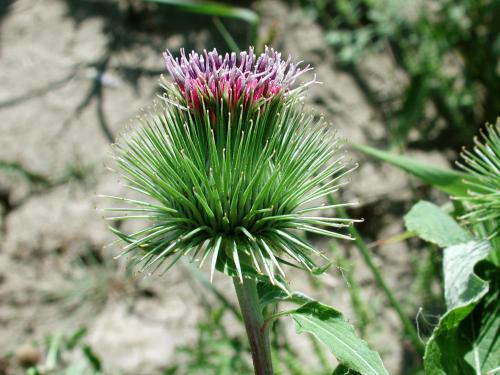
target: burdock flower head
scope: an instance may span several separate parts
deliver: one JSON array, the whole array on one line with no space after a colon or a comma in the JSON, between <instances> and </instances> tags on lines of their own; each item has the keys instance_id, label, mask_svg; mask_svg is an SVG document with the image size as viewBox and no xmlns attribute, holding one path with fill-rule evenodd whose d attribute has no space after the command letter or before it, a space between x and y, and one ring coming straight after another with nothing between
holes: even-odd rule
<instances>
[{"instance_id":1,"label":"burdock flower head","mask_svg":"<svg viewBox=\"0 0 500 375\"><path fill-rule=\"evenodd\" d=\"M341 232L352 220L310 215L314 212L329 212L337 206L321 204L321 199L337 190L346 183L343 177L352 170L345 162L346 154L338 152L339 142L324 124L303 113L302 96L307 85L315 81L298 84L297 79L310 68L281 58L280 53L268 48L259 57L250 49L245 52L219 55L216 50L200 55L194 52L176 59L169 51L164 54L167 69L173 81L163 80L164 99L158 108L143 119L143 126L125 136L117 146L116 160L121 174L131 188L144 196L144 200L117 198L131 204L132 208L110 208L126 215L112 218L117 220L130 219L147 219L151 224L133 234L112 229L126 244L123 253L130 253L143 270L169 269L183 255L202 265L209 261L212 275L216 269L232 276L269 279L273 283L280 283L284 274L283 265L295 266L310 271L318 270L314 258L322 255L305 240L302 233L309 232L336 238L350 238Z\"/></svg>"}]
</instances>

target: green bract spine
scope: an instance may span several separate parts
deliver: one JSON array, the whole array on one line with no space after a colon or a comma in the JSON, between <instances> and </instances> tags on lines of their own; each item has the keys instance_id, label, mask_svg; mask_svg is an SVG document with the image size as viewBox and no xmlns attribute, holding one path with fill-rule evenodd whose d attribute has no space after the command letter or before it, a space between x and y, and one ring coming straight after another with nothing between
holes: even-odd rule
<instances>
[{"instance_id":1,"label":"green bract spine","mask_svg":"<svg viewBox=\"0 0 500 375\"><path fill-rule=\"evenodd\" d=\"M230 95L211 95L208 87L196 87L198 102L188 100L178 85L164 81L164 99L152 112L142 118L142 125L122 137L116 146L116 160L119 172L130 188L143 195L144 201L118 197L113 198L129 203L131 207L114 207L109 211L123 211L123 216L115 216L111 220L146 219L149 225L132 234L113 228L113 232L126 243L123 253L128 253L140 269L148 271L167 270L183 255L202 265L210 262L211 278L217 269L231 276L269 279L280 286L285 275L283 265L290 265L312 272L318 270L316 259L326 257L310 245L299 233L308 232L343 239L351 239L343 230L354 220L311 215L315 212L329 213L339 206L348 206L355 203L327 205L321 203L321 199L337 191L348 182L344 177L356 167L349 164L336 136L322 121L304 113L302 102L306 84L293 89L284 88L273 95L254 99L257 88L251 87L236 100Z\"/></svg>"}]
</instances>

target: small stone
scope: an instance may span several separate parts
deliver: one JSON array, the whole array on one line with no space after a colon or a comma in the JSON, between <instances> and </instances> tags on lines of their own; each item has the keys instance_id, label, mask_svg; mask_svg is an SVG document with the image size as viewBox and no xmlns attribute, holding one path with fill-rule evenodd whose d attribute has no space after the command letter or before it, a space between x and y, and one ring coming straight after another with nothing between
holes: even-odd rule
<instances>
[{"instance_id":1,"label":"small stone","mask_svg":"<svg viewBox=\"0 0 500 375\"><path fill-rule=\"evenodd\" d=\"M16 360L21 366L26 367L33 366L40 362L41 358L40 350L29 344L25 344L20 346L16 349L15 356Z\"/></svg>"}]
</instances>

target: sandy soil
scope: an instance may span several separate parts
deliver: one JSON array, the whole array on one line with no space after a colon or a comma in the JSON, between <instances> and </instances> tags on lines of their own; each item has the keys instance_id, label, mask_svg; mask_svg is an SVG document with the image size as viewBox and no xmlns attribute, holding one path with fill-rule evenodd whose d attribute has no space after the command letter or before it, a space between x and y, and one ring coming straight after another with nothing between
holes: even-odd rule
<instances>
[{"instance_id":1,"label":"sandy soil","mask_svg":"<svg viewBox=\"0 0 500 375\"><path fill-rule=\"evenodd\" d=\"M174 360L176 346L196 342L197 324L205 312L204 296L208 294L188 269L181 265L164 277L142 278L128 275L122 262L111 259L119 249L102 247L113 239L96 207L96 193L119 193L121 189L113 175L104 166L109 163L110 142L156 96L158 75L163 71L161 52L167 48L202 48L222 42L214 38L210 20L202 17L177 19L178 13L159 19L146 10L141 16L141 26L137 26L135 2L109 2L105 5L67 0L10 0L0 16L0 305L0 357L27 343L39 342L48 334L67 332L83 324L89 327L88 340L103 359L108 368L128 374L156 374ZM299 11L273 0L263 11L262 33L276 32L275 46L315 66L318 79L324 83L313 88L307 99L315 110L324 114L346 140L380 146L385 144L386 128L351 76L335 69L335 56L324 44L321 29ZM361 165L344 197L361 199L363 206L359 211L368 221L360 227L370 242L402 231L399 216L409 207L411 184L401 172L352 155ZM355 277L362 286L362 295L373 310L374 322L366 334L367 340L380 351L391 375L400 372L404 362L404 348L398 335L399 323L353 247L344 244L342 250L357 263ZM411 304L419 303L407 295L413 284L411 254L405 243L378 248L377 259L398 295ZM292 275L293 286L320 298L344 312L349 319L355 321L346 284L340 272L334 269L322 277L325 287L321 290L311 289L305 275ZM374 56L363 64L370 83L383 94L397 92L403 78L386 56ZM224 277L217 277L216 284L230 300L234 300L231 286ZM301 338L295 344L305 361L310 359L310 342ZM84 262L89 253L103 261L97 270ZM5 370L6 375L21 373L13 359ZM446 163L438 157L433 157L433 163ZM234 323L229 322L231 329L238 331Z\"/></svg>"}]
</instances>

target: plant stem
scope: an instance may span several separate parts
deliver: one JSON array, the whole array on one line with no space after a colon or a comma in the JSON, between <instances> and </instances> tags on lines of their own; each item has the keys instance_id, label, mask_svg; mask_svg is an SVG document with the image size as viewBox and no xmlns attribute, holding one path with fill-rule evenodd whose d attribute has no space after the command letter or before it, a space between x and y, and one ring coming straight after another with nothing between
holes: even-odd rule
<instances>
[{"instance_id":1,"label":"plant stem","mask_svg":"<svg viewBox=\"0 0 500 375\"><path fill-rule=\"evenodd\" d=\"M369 267L372 272L376 282L383 290L392 308L396 311L403 326L408 338L419 352L423 354L425 348L419 336L415 327L404 311L402 307L386 283L379 269L373 260L372 255L370 250L355 227L351 225L348 230L351 235L354 239L355 243L368 267ZM340 217L349 218L348 214L343 207L338 207L336 210ZM328 196L329 204L335 204L334 197Z\"/></svg>"},{"instance_id":2,"label":"plant stem","mask_svg":"<svg viewBox=\"0 0 500 375\"><path fill-rule=\"evenodd\" d=\"M238 278L233 278L234 283L248 338L250 344L252 357L254 366L255 375L273 375L271 354L268 331L264 326L264 321L261 308L258 297L256 283L254 279L243 278L243 282Z\"/></svg>"}]
</instances>

